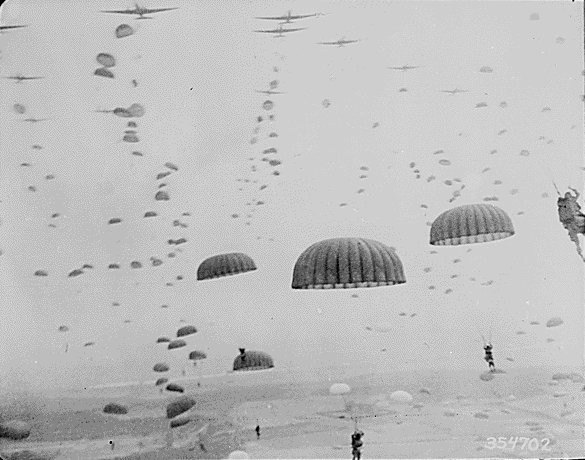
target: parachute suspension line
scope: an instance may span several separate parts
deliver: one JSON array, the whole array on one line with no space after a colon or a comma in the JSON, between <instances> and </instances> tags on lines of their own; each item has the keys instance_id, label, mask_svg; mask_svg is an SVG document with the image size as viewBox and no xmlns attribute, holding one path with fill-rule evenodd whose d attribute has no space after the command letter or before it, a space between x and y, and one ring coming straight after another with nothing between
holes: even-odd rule
<instances>
[{"instance_id":1,"label":"parachute suspension line","mask_svg":"<svg viewBox=\"0 0 585 460\"><path fill-rule=\"evenodd\" d=\"M557 186L555 182L553 180L552 182L554 187L556 191L558 196L561 197L561 195Z\"/></svg>"}]
</instances>

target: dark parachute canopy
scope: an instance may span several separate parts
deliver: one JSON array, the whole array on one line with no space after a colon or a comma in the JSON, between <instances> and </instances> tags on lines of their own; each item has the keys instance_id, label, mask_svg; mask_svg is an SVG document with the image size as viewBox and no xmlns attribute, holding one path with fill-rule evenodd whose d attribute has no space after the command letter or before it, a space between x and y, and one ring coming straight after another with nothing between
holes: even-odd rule
<instances>
[{"instance_id":1,"label":"dark parachute canopy","mask_svg":"<svg viewBox=\"0 0 585 460\"><path fill-rule=\"evenodd\" d=\"M130 265L131 267L131 268L135 269L142 268L142 264L138 261L132 261Z\"/></svg>"},{"instance_id":2,"label":"dark parachute canopy","mask_svg":"<svg viewBox=\"0 0 585 460\"><path fill-rule=\"evenodd\" d=\"M157 215L157 213L153 211L148 211L144 214L144 218L152 217L156 217Z\"/></svg>"},{"instance_id":3,"label":"dark parachute canopy","mask_svg":"<svg viewBox=\"0 0 585 460\"><path fill-rule=\"evenodd\" d=\"M162 378L157 379L155 383L155 386L159 386L164 384L168 382L168 378L164 377L160 377Z\"/></svg>"},{"instance_id":4,"label":"dark parachute canopy","mask_svg":"<svg viewBox=\"0 0 585 460\"><path fill-rule=\"evenodd\" d=\"M158 191L155 196L155 200L160 201L169 201L170 199L170 198L169 194L165 191L161 191L163 190L159 191Z\"/></svg>"},{"instance_id":5,"label":"dark parachute canopy","mask_svg":"<svg viewBox=\"0 0 585 460\"><path fill-rule=\"evenodd\" d=\"M137 123L133 121L131 121L127 123L127 126L130 127L135 128L137 127Z\"/></svg>"},{"instance_id":6,"label":"dark parachute canopy","mask_svg":"<svg viewBox=\"0 0 585 460\"><path fill-rule=\"evenodd\" d=\"M207 357L206 353L202 352L203 351L194 350L189 353L189 355L188 359L191 360L195 361L200 360L208 358Z\"/></svg>"},{"instance_id":7,"label":"dark parachute canopy","mask_svg":"<svg viewBox=\"0 0 585 460\"><path fill-rule=\"evenodd\" d=\"M194 326L188 325L178 328L177 333L176 332L177 337L182 337L197 333L197 329Z\"/></svg>"},{"instance_id":8,"label":"dark parachute canopy","mask_svg":"<svg viewBox=\"0 0 585 460\"><path fill-rule=\"evenodd\" d=\"M240 354L235 359L233 363L233 371L247 371L267 369L274 367L273 358L266 353L259 351L246 351L245 348L240 348Z\"/></svg>"},{"instance_id":9,"label":"dark parachute canopy","mask_svg":"<svg viewBox=\"0 0 585 460\"><path fill-rule=\"evenodd\" d=\"M125 142L130 143L136 143L140 141L137 135L134 133L126 132L128 133L125 133L122 140Z\"/></svg>"},{"instance_id":10,"label":"dark parachute canopy","mask_svg":"<svg viewBox=\"0 0 585 460\"><path fill-rule=\"evenodd\" d=\"M170 162L167 162L163 165L171 170L178 171L178 166Z\"/></svg>"},{"instance_id":11,"label":"dark parachute canopy","mask_svg":"<svg viewBox=\"0 0 585 460\"><path fill-rule=\"evenodd\" d=\"M169 366L165 363L160 362L162 363L157 363L153 366L153 370L156 372L166 372L170 370Z\"/></svg>"},{"instance_id":12,"label":"dark parachute canopy","mask_svg":"<svg viewBox=\"0 0 585 460\"><path fill-rule=\"evenodd\" d=\"M34 272L35 277L36 276L40 276L44 277L49 275L48 274L45 270L38 270Z\"/></svg>"},{"instance_id":13,"label":"dark parachute canopy","mask_svg":"<svg viewBox=\"0 0 585 460\"><path fill-rule=\"evenodd\" d=\"M176 399L167 405L166 411L168 419L171 419L186 412L196 405L196 401L192 397L186 396L181 396Z\"/></svg>"},{"instance_id":14,"label":"dark parachute canopy","mask_svg":"<svg viewBox=\"0 0 585 460\"><path fill-rule=\"evenodd\" d=\"M119 218L111 218L108 222L108 224L113 224L120 223L123 221Z\"/></svg>"},{"instance_id":15,"label":"dark parachute canopy","mask_svg":"<svg viewBox=\"0 0 585 460\"><path fill-rule=\"evenodd\" d=\"M131 35L134 34L134 30L130 25L126 24L121 24L116 28L115 33L117 38L123 38Z\"/></svg>"},{"instance_id":16,"label":"dark parachute canopy","mask_svg":"<svg viewBox=\"0 0 585 460\"><path fill-rule=\"evenodd\" d=\"M157 180L159 180L171 174L171 172L169 171L164 171L157 174L156 179Z\"/></svg>"},{"instance_id":17,"label":"dark parachute canopy","mask_svg":"<svg viewBox=\"0 0 585 460\"><path fill-rule=\"evenodd\" d=\"M79 269L74 269L74 270L70 272L68 276L71 277L75 277L80 275L84 273L83 270Z\"/></svg>"},{"instance_id":18,"label":"dark parachute canopy","mask_svg":"<svg viewBox=\"0 0 585 460\"><path fill-rule=\"evenodd\" d=\"M109 70L105 67L102 67L95 70L94 75L113 79L114 78L114 74Z\"/></svg>"},{"instance_id":19,"label":"dark parachute canopy","mask_svg":"<svg viewBox=\"0 0 585 460\"><path fill-rule=\"evenodd\" d=\"M99 53L96 58L97 62L103 66L107 68L114 67L115 65L115 58L111 54L105 53Z\"/></svg>"},{"instance_id":20,"label":"dark parachute canopy","mask_svg":"<svg viewBox=\"0 0 585 460\"><path fill-rule=\"evenodd\" d=\"M103 408L103 412L105 413L112 414L119 414L117 415L127 414L128 410L125 406L119 404L113 403L109 403Z\"/></svg>"},{"instance_id":21,"label":"dark parachute canopy","mask_svg":"<svg viewBox=\"0 0 585 460\"><path fill-rule=\"evenodd\" d=\"M299 257L294 267L292 285L292 289L324 289L355 288L385 286L406 283L401 261L393 249L377 241L360 238L335 238L321 241L310 246Z\"/></svg>"},{"instance_id":22,"label":"dark parachute canopy","mask_svg":"<svg viewBox=\"0 0 585 460\"><path fill-rule=\"evenodd\" d=\"M490 204L480 203L460 206L444 212L437 217L432 224L430 234L430 245L456 245L477 243L493 241L509 237L515 233L511 219L502 209Z\"/></svg>"},{"instance_id":23,"label":"dark parachute canopy","mask_svg":"<svg viewBox=\"0 0 585 460\"><path fill-rule=\"evenodd\" d=\"M169 338L165 337L159 337L156 342L157 343L167 343L171 341Z\"/></svg>"},{"instance_id":24,"label":"dark parachute canopy","mask_svg":"<svg viewBox=\"0 0 585 460\"><path fill-rule=\"evenodd\" d=\"M61 325L60 327L59 325L58 331L61 332L68 332L69 330L69 328L65 325Z\"/></svg>"},{"instance_id":25,"label":"dark parachute canopy","mask_svg":"<svg viewBox=\"0 0 585 460\"><path fill-rule=\"evenodd\" d=\"M192 420L190 416L184 415L186 416L180 416L175 418L170 421L170 428L174 428L182 426L188 424Z\"/></svg>"},{"instance_id":26,"label":"dark parachute canopy","mask_svg":"<svg viewBox=\"0 0 585 460\"><path fill-rule=\"evenodd\" d=\"M108 269L119 269L121 265L114 263L108 265Z\"/></svg>"},{"instance_id":27,"label":"dark parachute canopy","mask_svg":"<svg viewBox=\"0 0 585 460\"><path fill-rule=\"evenodd\" d=\"M168 347L166 347L170 350L179 348L183 347L187 345L185 341L181 339L177 339L170 341Z\"/></svg>"},{"instance_id":28,"label":"dark parachute canopy","mask_svg":"<svg viewBox=\"0 0 585 460\"><path fill-rule=\"evenodd\" d=\"M169 383L166 387L166 390L169 391L174 392L178 392L182 393L184 392L184 388L181 386L177 384L173 383Z\"/></svg>"},{"instance_id":29,"label":"dark parachute canopy","mask_svg":"<svg viewBox=\"0 0 585 460\"><path fill-rule=\"evenodd\" d=\"M213 256L204 260L198 268L197 275L197 280L204 280L243 273L255 270L257 269L255 263L251 257L243 253L227 253Z\"/></svg>"}]
</instances>

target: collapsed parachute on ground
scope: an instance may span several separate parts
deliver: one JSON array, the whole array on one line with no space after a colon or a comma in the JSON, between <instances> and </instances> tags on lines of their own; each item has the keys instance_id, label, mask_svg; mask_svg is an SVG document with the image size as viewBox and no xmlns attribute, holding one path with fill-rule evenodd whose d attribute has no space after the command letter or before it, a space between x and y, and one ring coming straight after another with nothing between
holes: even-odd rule
<instances>
[{"instance_id":1,"label":"collapsed parachute on ground","mask_svg":"<svg viewBox=\"0 0 585 460\"><path fill-rule=\"evenodd\" d=\"M170 350L185 347L187 344L184 340L180 339L177 339L170 341L167 348Z\"/></svg>"},{"instance_id":2,"label":"collapsed parachute on ground","mask_svg":"<svg viewBox=\"0 0 585 460\"><path fill-rule=\"evenodd\" d=\"M194 326L188 325L182 327L178 329L176 333L177 337L182 337L194 334L198 331L197 330Z\"/></svg>"},{"instance_id":3,"label":"collapsed parachute on ground","mask_svg":"<svg viewBox=\"0 0 585 460\"><path fill-rule=\"evenodd\" d=\"M121 24L115 29L115 33L117 38L123 38L131 35L134 34L134 30L130 25L126 24Z\"/></svg>"},{"instance_id":4,"label":"collapsed parachute on ground","mask_svg":"<svg viewBox=\"0 0 585 460\"><path fill-rule=\"evenodd\" d=\"M128 409L124 406L119 404L113 403L109 403L103 408L103 412L109 414L114 414L121 415L126 414L128 413Z\"/></svg>"},{"instance_id":5,"label":"collapsed parachute on ground","mask_svg":"<svg viewBox=\"0 0 585 460\"><path fill-rule=\"evenodd\" d=\"M156 372L166 372L170 370L169 366L165 363L157 363L153 366L153 370Z\"/></svg>"},{"instance_id":6,"label":"collapsed parachute on ground","mask_svg":"<svg viewBox=\"0 0 585 460\"><path fill-rule=\"evenodd\" d=\"M178 392L182 393L184 392L184 388L181 386L177 384L173 383L169 383L166 387L166 390L169 391L174 392Z\"/></svg>"},{"instance_id":7,"label":"collapsed parachute on ground","mask_svg":"<svg viewBox=\"0 0 585 460\"><path fill-rule=\"evenodd\" d=\"M329 389L329 393L333 395L342 395L347 394L351 392L351 388L347 384L343 383L333 383Z\"/></svg>"},{"instance_id":8,"label":"collapsed parachute on ground","mask_svg":"<svg viewBox=\"0 0 585 460\"><path fill-rule=\"evenodd\" d=\"M206 353L202 352L203 351L194 350L189 353L188 359L194 361L206 359L207 357Z\"/></svg>"},{"instance_id":9,"label":"collapsed parachute on ground","mask_svg":"<svg viewBox=\"0 0 585 460\"><path fill-rule=\"evenodd\" d=\"M511 219L503 210L495 206L481 203L460 206L444 212L436 218L432 224L430 234L430 245L456 245L477 243L493 241L509 237L515 233Z\"/></svg>"},{"instance_id":10,"label":"collapsed parachute on ground","mask_svg":"<svg viewBox=\"0 0 585 460\"><path fill-rule=\"evenodd\" d=\"M34 272L34 275L37 276L43 277L48 276L48 273L46 271L42 270L38 270Z\"/></svg>"},{"instance_id":11,"label":"collapsed parachute on ground","mask_svg":"<svg viewBox=\"0 0 585 460\"><path fill-rule=\"evenodd\" d=\"M266 353L259 351L247 351L243 348L240 348L240 354L234 359L233 366L233 371L248 371L268 369L273 368L274 365L272 357Z\"/></svg>"},{"instance_id":12,"label":"collapsed parachute on ground","mask_svg":"<svg viewBox=\"0 0 585 460\"><path fill-rule=\"evenodd\" d=\"M181 396L176 399L167 405L166 410L167 418L171 419L188 411L195 406L196 402L192 397L186 396Z\"/></svg>"},{"instance_id":13,"label":"collapsed parachute on ground","mask_svg":"<svg viewBox=\"0 0 585 460\"><path fill-rule=\"evenodd\" d=\"M556 327L561 325L565 323L564 322L561 317L552 317L554 318L549 319L546 324L546 327Z\"/></svg>"},{"instance_id":14,"label":"collapsed parachute on ground","mask_svg":"<svg viewBox=\"0 0 585 460\"><path fill-rule=\"evenodd\" d=\"M111 71L104 67L103 67L95 70L94 75L113 79L114 78L114 74Z\"/></svg>"},{"instance_id":15,"label":"collapsed parachute on ground","mask_svg":"<svg viewBox=\"0 0 585 460\"><path fill-rule=\"evenodd\" d=\"M97 62L103 66L107 68L114 67L115 65L115 58L111 54L105 53L99 53L96 58Z\"/></svg>"},{"instance_id":16,"label":"collapsed parachute on ground","mask_svg":"<svg viewBox=\"0 0 585 460\"><path fill-rule=\"evenodd\" d=\"M401 261L393 249L377 241L360 238L334 238L321 241L310 246L299 257L294 267L292 285L292 289L331 289L373 287L401 284L406 282Z\"/></svg>"},{"instance_id":17,"label":"collapsed parachute on ground","mask_svg":"<svg viewBox=\"0 0 585 460\"><path fill-rule=\"evenodd\" d=\"M169 201L170 199L170 198L169 194L165 191L158 191L155 196L155 200L160 201Z\"/></svg>"},{"instance_id":18,"label":"collapsed parachute on ground","mask_svg":"<svg viewBox=\"0 0 585 460\"><path fill-rule=\"evenodd\" d=\"M256 270L257 268L255 263L251 257L243 253L227 253L210 257L206 259L199 265L197 273L197 280L204 280L243 273Z\"/></svg>"}]
</instances>

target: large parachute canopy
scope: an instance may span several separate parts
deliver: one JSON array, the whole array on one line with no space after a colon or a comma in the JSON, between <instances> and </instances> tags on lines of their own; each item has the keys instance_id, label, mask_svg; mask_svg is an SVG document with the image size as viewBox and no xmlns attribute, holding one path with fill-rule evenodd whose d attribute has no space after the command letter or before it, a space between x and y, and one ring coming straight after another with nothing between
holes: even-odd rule
<instances>
[{"instance_id":1,"label":"large parachute canopy","mask_svg":"<svg viewBox=\"0 0 585 460\"><path fill-rule=\"evenodd\" d=\"M99 53L96 58L97 62L103 66L108 68L116 66L115 65L115 58L111 54L105 53Z\"/></svg>"},{"instance_id":2,"label":"large parachute canopy","mask_svg":"<svg viewBox=\"0 0 585 460\"><path fill-rule=\"evenodd\" d=\"M562 325L564 322L562 318L558 317L553 317L548 320L546 324L546 327L556 327Z\"/></svg>"},{"instance_id":3,"label":"large parachute canopy","mask_svg":"<svg viewBox=\"0 0 585 460\"><path fill-rule=\"evenodd\" d=\"M321 241L310 246L299 257L294 267L292 285L292 289L331 289L373 287L401 284L406 282L401 261L393 249L377 241L360 238L335 238Z\"/></svg>"},{"instance_id":4,"label":"large parachute canopy","mask_svg":"<svg viewBox=\"0 0 585 460\"><path fill-rule=\"evenodd\" d=\"M178 329L177 334L176 332L177 337L182 337L197 333L197 329L193 326L189 325L182 327Z\"/></svg>"},{"instance_id":5,"label":"large parachute canopy","mask_svg":"<svg viewBox=\"0 0 585 460\"><path fill-rule=\"evenodd\" d=\"M235 359L233 363L233 371L248 371L268 369L274 367L274 365L272 357L266 353L259 351L247 351L243 348L240 348L240 354Z\"/></svg>"},{"instance_id":6,"label":"large parachute canopy","mask_svg":"<svg viewBox=\"0 0 585 460\"><path fill-rule=\"evenodd\" d=\"M134 30L130 25L126 24L121 24L116 28L115 33L117 38L123 38L131 35L134 34Z\"/></svg>"},{"instance_id":7,"label":"large parachute canopy","mask_svg":"<svg viewBox=\"0 0 585 460\"><path fill-rule=\"evenodd\" d=\"M181 396L176 399L167 405L166 410L167 418L171 419L188 411L194 406L195 406L196 402L192 397L186 396Z\"/></svg>"},{"instance_id":8,"label":"large parachute canopy","mask_svg":"<svg viewBox=\"0 0 585 460\"><path fill-rule=\"evenodd\" d=\"M511 219L502 209L490 204L480 203L460 206L444 212L437 217L432 224L430 232L430 245L456 245L477 243L493 241L509 237L515 233Z\"/></svg>"},{"instance_id":9,"label":"large parachute canopy","mask_svg":"<svg viewBox=\"0 0 585 460\"><path fill-rule=\"evenodd\" d=\"M189 353L188 359L194 361L206 359L207 357L206 353L196 350L194 350Z\"/></svg>"},{"instance_id":10,"label":"large parachute canopy","mask_svg":"<svg viewBox=\"0 0 585 460\"><path fill-rule=\"evenodd\" d=\"M243 273L256 270L257 268L255 263L251 257L243 253L228 253L224 254L216 255L206 259L199 265L197 273L197 280L204 280Z\"/></svg>"}]
</instances>

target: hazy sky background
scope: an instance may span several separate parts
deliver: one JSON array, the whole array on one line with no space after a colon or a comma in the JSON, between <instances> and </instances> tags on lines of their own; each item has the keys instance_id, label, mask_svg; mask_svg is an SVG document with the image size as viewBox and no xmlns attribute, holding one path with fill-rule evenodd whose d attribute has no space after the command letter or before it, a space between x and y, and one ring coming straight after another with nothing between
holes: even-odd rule
<instances>
[{"instance_id":1,"label":"hazy sky background","mask_svg":"<svg viewBox=\"0 0 585 460\"><path fill-rule=\"evenodd\" d=\"M218 373L230 368L239 346L270 352L279 368L360 362L376 370L411 367L463 367L484 370L480 334L492 335L496 365L583 364L583 264L558 219L553 179L563 191L570 185L583 189L583 4L578 2L500 2L152 1L144 7L180 7L179 11L158 13L152 21L97 11L132 7L127 2L66 0L45 2L10 0L2 8L2 24L30 24L28 28L0 35L1 75L42 75L46 79L18 84L1 80L0 225L2 314L0 321L0 387L17 383L34 387L80 386L155 378L151 365L165 359L178 376L190 349L206 349L209 359L199 365L199 373ZM297 291L290 288L294 263L303 250L316 241L339 236L369 237L395 247L405 267L406 285L360 290ZM494 243L442 248L430 247L428 222L452 206L478 202L494 194L513 221L517 235ZM214 254L234 251L249 253L259 266L256 272L203 282L195 280L198 263ZM278 39L252 30L273 28L278 22L255 20L254 16L280 15L291 9L293 14L326 13L292 24L307 29ZM127 119L93 111L128 106L136 101L146 106L146 115L136 120L140 144L121 142ZM200 329L185 348L172 354L154 343L159 335L173 336L182 319ZM164 179L171 201L155 202L156 176L169 160L180 169ZM273 95L275 120L269 123L260 93L275 78L283 95ZM115 55L114 80L94 76L100 51ZM459 177L467 186L458 201L447 202L458 184L447 186L442 181ZM173 260L166 240L183 236L189 240ZM117 40L113 30L124 22L136 27L136 35ZM315 44L344 37L361 41L341 48ZM278 168L260 160L268 147L277 147ZM96 267L75 279L66 274L86 263ZM383 335L364 328L387 323L392 331ZM423 66L405 73L386 68L405 64ZM556 329L543 326L554 315L566 322ZM52 119L35 125L21 121L26 116ZM457 87L470 92L453 96L439 91ZM28 107L25 116L13 112L15 102ZM165 260L160 268L149 265L151 255ZM173 227L174 218L190 224L188 229ZM46 279L32 276L38 268L49 271ZM160 213L156 219L141 218L150 209ZM111 217L122 217L122 225L106 225ZM130 270L132 260L142 261L144 269ZM169 287L164 284L180 274L185 278ZM122 263L122 270L106 270L109 263ZM418 180L409 165L413 161L421 172ZM66 335L56 330L63 323L71 329ZM452 166L440 166L439 158L449 158ZM492 73L479 72L482 65L494 68Z\"/></svg>"}]
</instances>

